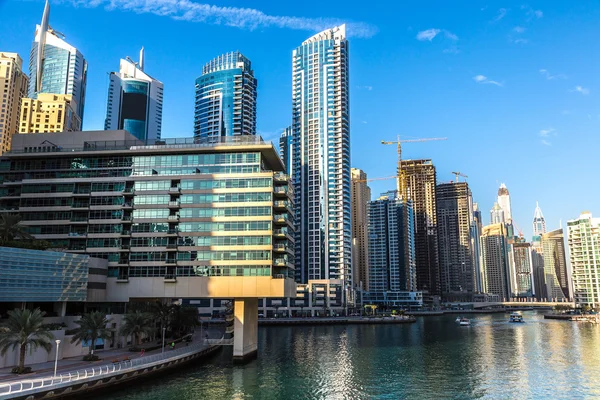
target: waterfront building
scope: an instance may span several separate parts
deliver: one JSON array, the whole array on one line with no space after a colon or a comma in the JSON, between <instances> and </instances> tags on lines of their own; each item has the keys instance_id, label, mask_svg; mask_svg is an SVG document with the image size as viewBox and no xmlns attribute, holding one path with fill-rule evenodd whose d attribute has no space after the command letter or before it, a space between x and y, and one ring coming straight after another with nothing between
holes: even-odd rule
<instances>
[{"instance_id":1,"label":"waterfront building","mask_svg":"<svg viewBox=\"0 0 600 400\"><path fill-rule=\"evenodd\" d=\"M65 41L65 36L49 26L50 8L48 0L46 0L41 25L36 25L35 38L31 48L29 68L30 72L28 98L33 99L38 99L39 94L44 93L59 95L70 95L72 104L79 120L83 122L87 77L87 62L80 51Z\"/></svg>"},{"instance_id":2,"label":"waterfront building","mask_svg":"<svg viewBox=\"0 0 600 400\"><path fill-rule=\"evenodd\" d=\"M237 51L226 53L217 57L203 66L202 75L195 80L195 88L194 137L215 139L225 136L256 135L256 127L257 80L252 69L250 60Z\"/></svg>"},{"instance_id":3,"label":"waterfront building","mask_svg":"<svg viewBox=\"0 0 600 400\"><path fill-rule=\"evenodd\" d=\"M352 210L352 262L353 280L356 286L366 290L369 286L369 271L368 242L368 215L367 206L371 198L371 191L367 183L367 174L363 171L356 168L351 169L352 184L351 188Z\"/></svg>"},{"instance_id":4,"label":"waterfront building","mask_svg":"<svg viewBox=\"0 0 600 400\"><path fill-rule=\"evenodd\" d=\"M499 188L498 193L497 202L500 207L503 211L504 217L504 222L510 224L512 223L512 219L511 204L509 191L504 183L502 183Z\"/></svg>"},{"instance_id":5,"label":"waterfront building","mask_svg":"<svg viewBox=\"0 0 600 400\"><path fill-rule=\"evenodd\" d=\"M291 171L294 188L296 232L296 277L298 282L306 283L310 280L335 279L344 281L347 288L352 287L351 255L352 249L349 96L349 58L345 24L321 32L309 38L292 52L292 134Z\"/></svg>"},{"instance_id":6,"label":"waterfront building","mask_svg":"<svg viewBox=\"0 0 600 400\"><path fill-rule=\"evenodd\" d=\"M368 291L373 297L375 293L394 292L416 292L416 283L415 224L414 209L410 200L405 203L397 197L382 196L377 199L368 203Z\"/></svg>"},{"instance_id":7,"label":"waterfront building","mask_svg":"<svg viewBox=\"0 0 600 400\"><path fill-rule=\"evenodd\" d=\"M64 132L72 132L81 130L81 120L78 115L76 110L76 106L71 95L60 95L44 93L39 93L37 99L23 98L21 104L19 127L19 133L41 133Z\"/></svg>"},{"instance_id":8,"label":"waterfront building","mask_svg":"<svg viewBox=\"0 0 600 400\"><path fill-rule=\"evenodd\" d=\"M544 257L541 247L541 237L539 242L532 242L532 263L534 275L535 297L538 301L549 298L548 297L545 274Z\"/></svg>"},{"instance_id":9,"label":"waterfront building","mask_svg":"<svg viewBox=\"0 0 600 400\"><path fill-rule=\"evenodd\" d=\"M154 140L161 139L163 98L163 83L151 77L145 72L144 49L140 51L140 61L136 63L128 57L120 60L119 72L111 72L109 85L106 116L104 130L116 130L123 129L129 132L137 138L143 140L149 139Z\"/></svg>"},{"instance_id":10,"label":"waterfront building","mask_svg":"<svg viewBox=\"0 0 600 400\"><path fill-rule=\"evenodd\" d=\"M437 185L436 191L438 240L442 295L446 301L472 301L472 294L476 291L475 284L476 272L474 262L474 251L472 247L473 206L471 190L466 182L452 182Z\"/></svg>"},{"instance_id":11,"label":"waterfront building","mask_svg":"<svg viewBox=\"0 0 600 400\"><path fill-rule=\"evenodd\" d=\"M474 289L475 293L483 293L484 289L483 283L484 281L483 274L484 276L481 259L480 238L483 226L481 210L479 208L478 203L473 203L473 208L472 221L470 233L470 238L473 257L472 255L474 266L475 275L474 278Z\"/></svg>"},{"instance_id":12,"label":"waterfront building","mask_svg":"<svg viewBox=\"0 0 600 400\"><path fill-rule=\"evenodd\" d=\"M502 299L509 299L509 289L508 274L509 266L508 262L507 235L506 228L503 223L487 225L483 227L481 238L481 247L482 261L484 273L484 292L497 295Z\"/></svg>"},{"instance_id":13,"label":"waterfront building","mask_svg":"<svg viewBox=\"0 0 600 400\"><path fill-rule=\"evenodd\" d=\"M436 198L436 170L430 159L420 160L402 160L400 167L401 180L406 184L405 189L406 193L400 193L412 202L415 218L415 248L417 289L429 295L438 295L441 291L438 252L438 244Z\"/></svg>"},{"instance_id":14,"label":"waterfront building","mask_svg":"<svg viewBox=\"0 0 600 400\"><path fill-rule=\"evenodd\" d=\"M531 244L523 241L514 241L508 245L510 272L508 282L511 297L516 298L531 298L535 296L534 275Z\"/></svg>"},{"instance_id":15,"label":"waterfront building","mask_svg":"<svg viewBox=\"0 0 600 400\"><path fill-rule=\"evenodd\" d=\"M141 141L125 131L87 131L89 132L14 135L12 150L0 157L0 209L6 212L18 212L30 234L50 242L52 247L108 260L107 302L127 302L133 299L180 298L233 298L235 318L234 357L243 357L256 352L257 299L264 297L291 297L295 294L294 273L294 244L292 218L292 191L282 163L273 146L257 136L229 137L202 142L195 138Z\"/></svg>"},{"instance_id":16,"label":"waterfront building","mask_svg":"<svg viewBox=\"0 0 600 400\"><path fill-rule=\"evenodd\" d=\"M21 99L27 96L28 79L26 74L22 70L22 58L16 53L0 52L0 98L3 100L0 103L0 155L10 149L13 135L19 131L19 126L21 107Z\"/></svg>"},{"instance_id":17,"label":"waterfront building","mask_svg":"<svg viewBox=\"0 0 600 400\"><path fill-rule=\"evenodd\" d=\"M292 152L293 154L292 146L292 142L293 136L291 127L287 127L284 131L280 136L279 143L279 153L282 160L284 164L287 174L291 176L292 174Z\"/></svg>"},{"instance_id":18,"label":"waterfront building","mask_svg":"<svg viewBox=\"0 0 600 400\"><path fill-rule=\"evenodd\" d=\"M568 221L567 225L568 229L568 241L572 271L573 288L574 288L573 296L576 304L595 307L600 305L600 285L600 218L593 218L591 213L585 211L576 219Z\"/></svg>"},{"instance_id":19,"label":"waterfront building","mask_svg":"<svg viewBox=\"0 0 600 400\"><path fill-rule=\"evenodd\" d=\"M567 268L563 229L561 228L542 234L541 241L543 252L543 268L544 272L545 298L560 300L572 300L570 273Z\"/></svg>"},{"instance_id":20,"label":"waterfront building","mask_svg":"<svg viewBox=\"0 0 600 400\"><path fill-rule=\"evenodd\" d=\"M504 223L505 221L504 211L497 202L495 202L493 207L490 211L490 218L491 224L497 224Z\"/></svg>"}]
</instances>

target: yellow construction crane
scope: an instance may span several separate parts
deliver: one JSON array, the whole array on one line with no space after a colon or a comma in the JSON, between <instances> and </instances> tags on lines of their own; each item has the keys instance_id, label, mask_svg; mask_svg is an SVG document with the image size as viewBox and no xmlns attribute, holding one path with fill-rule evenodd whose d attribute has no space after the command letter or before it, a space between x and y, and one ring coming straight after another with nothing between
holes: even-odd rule
<instances>
[{"instance_id":1,"label":"yellow construction crane","mask_svg":"<svg viewBox=\"0 0 600 400\"><path fill-rule=\"evenodd\" d=\"M402 150L401 143L411 143L432 141L447 140L447 138L429 138L415 139L401 140L399 134L396 141L380 141L384 145L397 145L398 162L397 169L397 176L398 192L402 195L404 203L407 200L406 185L404 176L402 176L401 172Z\"/></svg>"},{"instance_id":2,"label":"yellow construction crane","mask_svg":"<svg viewBox=\"0 0 600 400\"><path fill-rule=\"evenodd\" d=\"M463 174L460 172L452 172L452 174L454 174L456 178L456 183L460 182L459 181L459 176L465 178L465 180L468 179L468 176Z\"/></svg>"},{"instance_id":3,"label":"yellow construction crane","mask_svg":"<svg viewBox=\"0 0 600 400\"><path fill-rule=\"evenodd\" d=\"M390 176L386 177L380 177L365 179L360 179L352 180L352 182L367 182L380 180L397 179L397 176Z\"/></svg>"}]
</instances>

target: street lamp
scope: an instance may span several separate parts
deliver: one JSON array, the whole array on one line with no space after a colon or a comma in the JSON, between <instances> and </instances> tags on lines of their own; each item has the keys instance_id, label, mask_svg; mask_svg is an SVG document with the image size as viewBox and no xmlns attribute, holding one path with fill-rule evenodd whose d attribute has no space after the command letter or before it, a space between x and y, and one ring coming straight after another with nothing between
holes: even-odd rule
<instances>
[{"instance_id":1,"label":"street lamp","mask_svg":"<svg viewBox=\"0 0 600 400\"><path fill-rule=\"evenodd\" d=\"M55 340L56 346L55 363L54 368L54 378L56 378L57 370L58 352L61 341L60 339L57 339Z\"/></svg>"},{"instance_id":2,"label":"street lamp","mask_svg":"<svg viewBox=\"0 0 600 400\"><path fill-rule=\"evenodd\" d=\"M164 353L165 341L165 335L166 327L163 327L162 330L162 353Z\"/></svg>"}]
</instances>

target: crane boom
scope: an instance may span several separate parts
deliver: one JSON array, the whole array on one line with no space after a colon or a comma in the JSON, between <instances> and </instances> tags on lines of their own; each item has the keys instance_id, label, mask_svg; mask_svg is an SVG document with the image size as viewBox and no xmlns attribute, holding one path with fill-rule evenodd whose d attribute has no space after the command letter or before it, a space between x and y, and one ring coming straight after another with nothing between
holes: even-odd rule
<instances>
[{"instance_id":1,"label":"crane boom","mask_svg":"<svg viewBox=\"0 0 600 400\"><path fill-rule=\"evenodd\" d=\"M378 177L374 178L362 179L353 180L353 182L367 182L380 180L397 179L397 176L390 176L386 177Z\"/></svg>"},{"instance_id":2,"label":"crane boom","mask_svg":"<svg viewBox=\"0 0 600 400\"><path fill-rule=\"evenodd\" d=\"M463 174L460 172L452 172L452 174L454 174L456 178L456 183L460 182L459 181L459 176L465 178L465 180L468 179L468 176L464 174Z\"/></svg>"}]
</instances>

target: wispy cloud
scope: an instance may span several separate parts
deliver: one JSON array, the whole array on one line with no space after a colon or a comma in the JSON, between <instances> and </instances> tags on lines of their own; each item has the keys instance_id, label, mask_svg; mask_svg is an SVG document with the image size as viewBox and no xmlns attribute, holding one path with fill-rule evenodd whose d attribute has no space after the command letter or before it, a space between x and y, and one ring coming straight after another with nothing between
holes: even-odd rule
<instances>
[{"instance_id":1,"label":"wispy cloud","mask_svg":"<svg viewBox=\"0 0 600 400\"><path fill-rule=\"evenodd\" d=\"M578 92L582 94L583 95L588 95L590 92L590 90L581 86L578 85L573 89L569 91L574 92Z\"/></svg>"},{"instance_id":2,"label":"wispy cloud","mask_svg":"<svg viewBox=\"0 0 600 400\"><path fill-rule=\"evenodd\" d=\"M522 7L521 5L521 9L525 10L528 18L528 20L535 19L539 19L543 17L543 11L541 10L536 10L531 7L527 5L523 5Z\"/></svg>"},{"instance_id":3,"label":"wispy cloud","mask_svg":"<svg viewBox=\"0 0 600 400\"><path fill-rule=\"evenodd\" d=\"M492 22L496 22L499 21L505 17L508 11L506 8L500 8L497 12L496 16L492 19Z\"/></svg>"},{"instance_id":4,"label":"wispy cloud","mask_svg":"<svg viewBox=\"0 0 600 400\"><path fill-rule=\"evenodd\" d=\"M482 75L477 75L472 79L476 82L480 84L491 84L499 86L503 86L503 83L496 81L488 79L486 76Z\"/></svg>"},{"instance_id":5,"label":"wispy cloud","mask_svg":"<svg viewBox=\"0 0 600 400\"><path fill-rule=\"evenodd\" d=\"M368 124L368 122L364 120L360 122L364 123L362 124Z\"/></svg>"},{"instance_id":6,"label":"wispy cloud","mask_svg":"<svg viewBox=\"0 0 600 400\"><path fill-rule=\"evenodd\" d=\"M526 30L526 28L521 26L517 26L513 28L513 31L516 33L524 33Z\"/></svg>"},{"instance_id":7,"label":"wispy cloud","mask_svg":"<svg viewBox=\"0 0 600 400\"><path fill-rule=\"evenodd\" d=\"M529 41L526 39L522 38L518 38L516 39L512 39L512 42L516 44L527 44Z\"/></svg>"},{"instance_id":8,"label":"wispy cloud","mask_svg":"<svg viewBox=\"0 0 600 400\"><path fill-rule=\"evenodd\" d=\"M420 41L431 41L437 36L442 32L446 38L454 41L458 41L459 39L457 35L447 30L439 29L435 28L431 28L426 30L418 32L416 39Z\"/></svg>"},{"instance_id":9,"label":"wispy cloud","mask_svg":"<svg viewBox=\"0 0 600 400\"><path fill-rule=\"evenodd\" d=\"M370 91L374 88L373 87L369 85L366 85L362 86L357 86L357 89L364 89Z\"/></svg>"},{"instance_id":10,"label":"wispy cloud","mask_svg":"<svg viewBox=\"0 0 600 400\"><path fill-rule=\"evenodd\" d=\"M345 22L336 18L310 18L291 16L269 15L257 9L236 7L227 7L195 2L188 0L63 0L64 2L79 6L90 8L104 7L107 11L118 10L139 13L148 13L171 18L177 20L208 24L229 26L252 31L256 29L270 27L318 32L341 24ZM371 24L360 22L347 22L347 36L367 38L374 36L377 32L377 28Z\"/></svg>"},{"instance_id":11,"label":"wispy cloud","mask_svg":"<svg viewBox=\"0 0 600 400\"><path fill-rule=\"evenodd\" d=\"M566 75L562 74L552 75L548 70L544 69L540 69L539 71L547 80L566 79L567 77Z\"/></svg>"},{"instance_id":12,"label":"wispy cloud","mask_svg":"<svg viewBox=\"0 0 600 400\"><path fill-rule=\"evenodd\" d=\"M540 130L539 135L542 137L549 137L550 134L555 133L555 129L554 128L550 128L548 129L544 129Z\"/></svg>"},{"instance_id":13,"label":"wispy cloud","mask_svg":"<svg viewBox=\"0 0 600 400\"><path fill-rule=\"evenodd\" d=\"M541 143L544 145L549 146L551 146L551 143L548 141L544 139L541 139Z\"/></svg>"}]
</instances>

